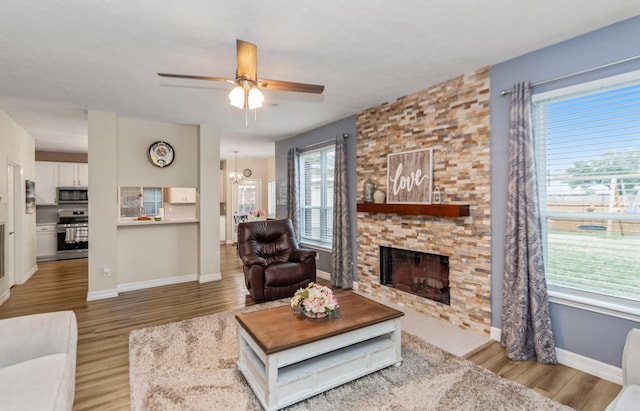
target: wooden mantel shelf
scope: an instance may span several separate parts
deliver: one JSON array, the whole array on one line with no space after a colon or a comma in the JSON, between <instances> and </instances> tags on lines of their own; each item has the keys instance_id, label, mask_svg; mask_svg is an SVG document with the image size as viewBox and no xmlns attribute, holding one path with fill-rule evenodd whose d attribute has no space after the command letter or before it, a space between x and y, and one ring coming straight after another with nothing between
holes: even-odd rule
<instances>
[{"instance_id":1,"label":"wooden mantel shelf","mask_svg":"<svg viewBox=\"0 0 640 411\"><path fill-rule=\"evenodd\" d=\"M361 203L357 203L357 212L378 213L389 213L407 215L424 215L444 217L465 217L470 216L469 205L461 204L393 204Z\"/></svg>"}]
</instances>

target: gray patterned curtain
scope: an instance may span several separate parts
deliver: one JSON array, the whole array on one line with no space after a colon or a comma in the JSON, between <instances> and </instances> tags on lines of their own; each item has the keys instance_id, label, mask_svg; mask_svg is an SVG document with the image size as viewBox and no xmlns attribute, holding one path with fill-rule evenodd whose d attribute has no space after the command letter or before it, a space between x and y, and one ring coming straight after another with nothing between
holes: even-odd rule
<instances>
[{"instance_id":1,"label":"gray patterned curtain","mask_svg":"<svg viewBox=\"0 0 640 411\"><path fill-rule=\"evenodd\" d=\"M528 81L514 85L512 94L507 196L507 219L506 226L501 343L506 349L508 358L515 360L527 360L535 357L539 363L556 363L555 345L551 326L548 299L545 278L534 152L533 141L530 130L531 91Z\"/></svg>"},{"instance_id":2,"label":"gray patterned curtain","mask_svg":"<svg viewBox=\"0 0 640 411\"><path fill-rule=\"evenodd\" d=\"M331 285L345 289L351 289L353 285L352 245L351 236L351 223L349 213L349 205L346 150L345 140L349 136L346 134L336 136L334 176L333 230L332 253L332 262Z\"/></svg>"},{"instance_id":3,"label":"gray patterned curtain","mask_svg":"<svg viewBox=\"0 0 640 411\"><path fill-rule=\"evenodd\" d=\"M298 241L300 238L298 223L299 219L299 207L298 186L299 176L298 155L298 151L295 147L288 150L287 171L287 216L292 221L294 232Z\"/></svg>"}]
</instances>

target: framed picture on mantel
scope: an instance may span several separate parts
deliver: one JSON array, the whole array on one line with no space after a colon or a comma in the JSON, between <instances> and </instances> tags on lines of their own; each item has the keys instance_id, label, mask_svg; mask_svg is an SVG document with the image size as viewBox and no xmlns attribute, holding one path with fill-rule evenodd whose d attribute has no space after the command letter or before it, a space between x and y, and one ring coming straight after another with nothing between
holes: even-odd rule
<instances>
[{"instance_id":1,"label":"framed picture on mantel","mask_svg":"<svg viewBox=\"0 0 640 411\"><path fill-rule=\"evenodd\" d=\"M431 204L433 157L433 149L420 149L405 152L390 154L387 157L387 203L398 204Z\"/></svg>"}]
</instances>

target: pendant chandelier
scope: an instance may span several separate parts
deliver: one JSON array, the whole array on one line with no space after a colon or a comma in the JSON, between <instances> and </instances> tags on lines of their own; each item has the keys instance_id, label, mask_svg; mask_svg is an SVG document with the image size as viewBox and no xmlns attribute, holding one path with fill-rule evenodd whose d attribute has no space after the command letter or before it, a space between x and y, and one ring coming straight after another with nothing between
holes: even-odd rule
<instances>
[{"instance_id":1,"label":"pendant chandelier","mask_svg":"<svg viewBox=\"0 0 640 411\"><path fill-rule=\"evenodd\" d=\"M234 149L235 157L235 171L230 173L229 177L233 184L237 184L242 180L243 176L238 170L238 155L237 157L238 151Z\"/></svg>"}]
</instances>

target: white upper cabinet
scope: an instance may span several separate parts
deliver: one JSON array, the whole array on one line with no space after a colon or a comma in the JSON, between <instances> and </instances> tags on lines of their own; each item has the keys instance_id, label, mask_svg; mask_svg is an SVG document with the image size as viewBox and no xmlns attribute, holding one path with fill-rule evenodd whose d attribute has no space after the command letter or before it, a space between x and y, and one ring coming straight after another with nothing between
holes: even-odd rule
<instances>
[{"instance_id":1,"label":"white upper cabinet","mask_svg":"<svg viewBox=\"0 0 640 411\"><path fill-rule=\"evenodd\" d=\"M56 204L56 189L58 181L58 163L52 162L39 161L35 162L36 196L36 204L41 205L51 205Z\"/></svg>"},{"instance_id":2,"label":"white upper cabinet","mask_svg":"<svg viewBox=\"0 0 640 411\"><path fill-rule=\"evenodd\" d=\"M170 193L170 202L176 204L187 204L196 203L196 188L177 188L173 187L169 189Z\"/></svg>"},{"instance_id":3,"label":"white upper cabinet","mask_svg":"<svg viewBox=\"0 0 640 411\"><path fill-rule=\"evenodd\" d=\"M57 163L58 165L59 186L66 187L84 187L88 186L88 163Z\"/></svg>"}]
</instances>

